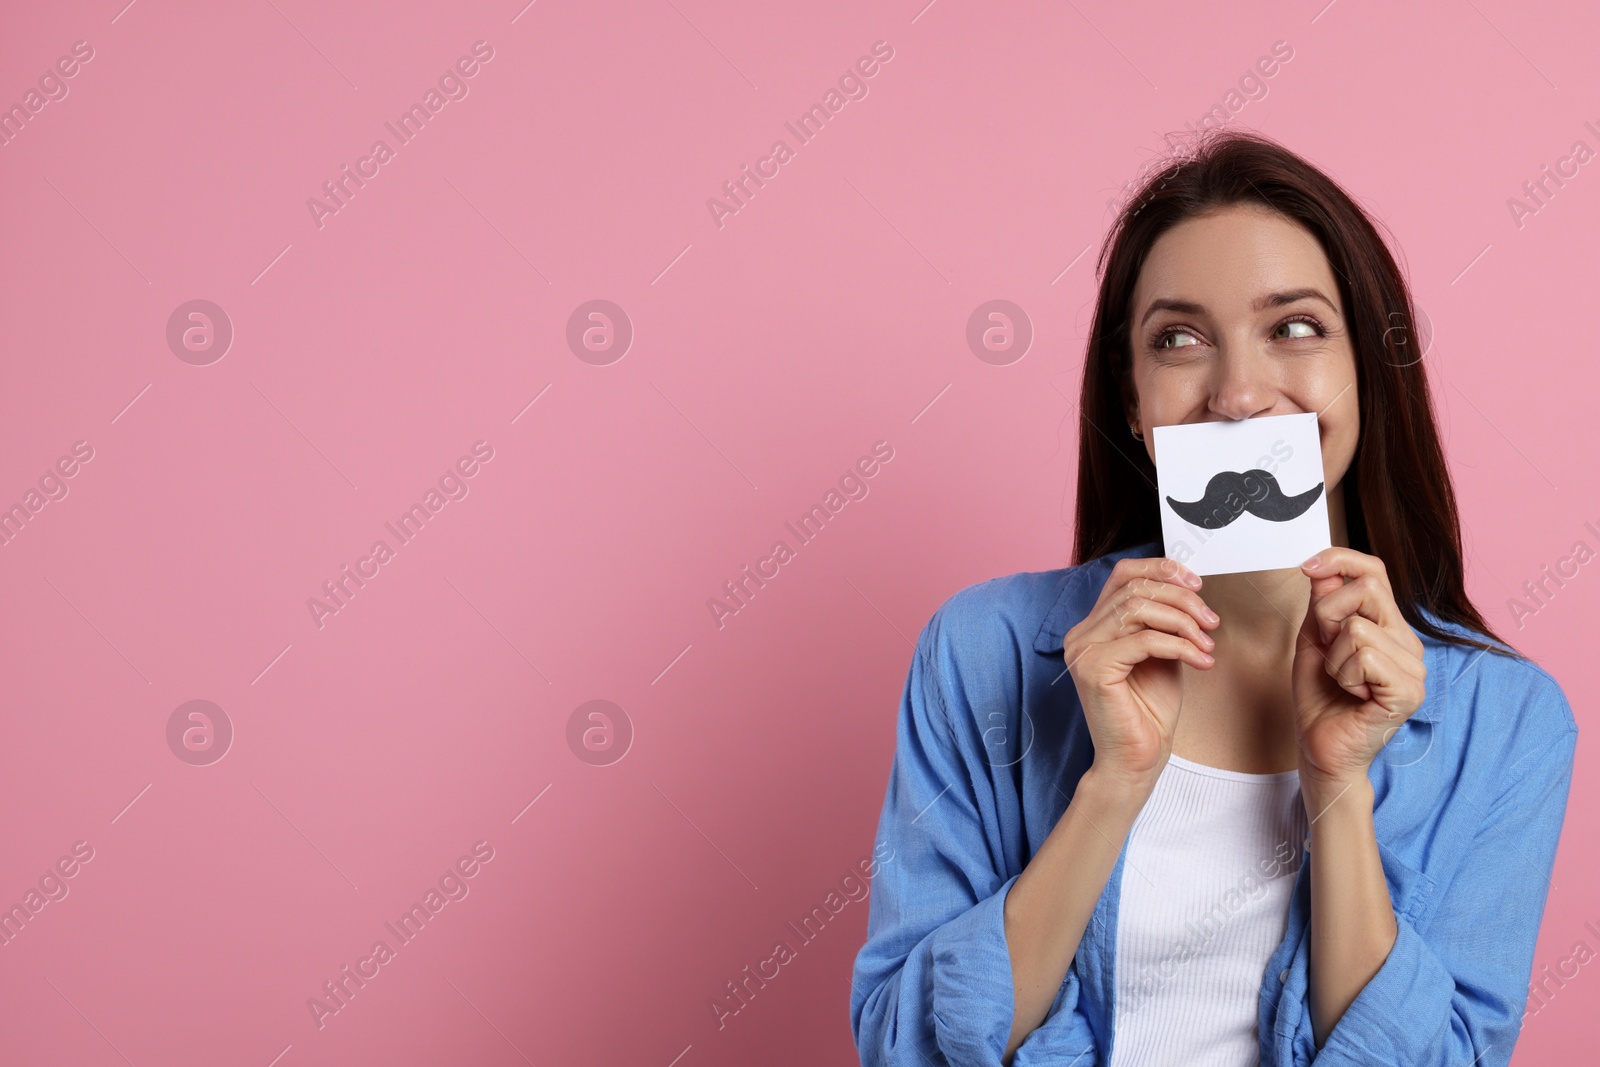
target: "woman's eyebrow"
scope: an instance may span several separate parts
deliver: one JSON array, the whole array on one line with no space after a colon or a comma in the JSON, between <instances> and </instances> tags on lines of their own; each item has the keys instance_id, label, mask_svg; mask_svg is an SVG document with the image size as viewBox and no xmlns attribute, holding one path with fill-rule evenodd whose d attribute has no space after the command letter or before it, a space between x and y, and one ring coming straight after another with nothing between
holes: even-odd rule
<instances>
[{"instance_id":1,"label":"woman's eyebrow","mask_svg":"<svg viewBox=\"0 0 1600 1067\"><path fill-rule=\"evenodd\" d=\"M1206 313L1203 305L1190 301L1166 298L1153 301L1140 321L1141 328L1152 315L1161 310L1169 310L1184 314L1197 315Z\"/></svg>"},{"instance_id":2,"label":"woman's eyebrow","mask_svg":"<svg viewBox=\"0 0 1600 1067\"><path fill-rule=\"evenodd\" d=\"M1337 314L1339 308L1319 290L1313 287L1300 288L1272 293L1257 299L1252 307L1258 311L1280 306L1307 298L1319 300Z\"/></svg>"},{"instance_id":3,"label":"woman's eyebrow","mask_svg":"<svg viewBox=\"0 0 1600 1067\"><path fill-rule=\"evenodd\" d=\"M1267 294L1253 302L1253 309L1259 311L1292 303L1304 299L1317 299L1338 315L1338 307L1318 289L1310 286ZM1206 313L1204 306L1196 302L1167 298L1154 300L1140 321L1141 327L1157 311L1168 310L1184 314L1197 315Z\"/></svg>"}]
</instances>

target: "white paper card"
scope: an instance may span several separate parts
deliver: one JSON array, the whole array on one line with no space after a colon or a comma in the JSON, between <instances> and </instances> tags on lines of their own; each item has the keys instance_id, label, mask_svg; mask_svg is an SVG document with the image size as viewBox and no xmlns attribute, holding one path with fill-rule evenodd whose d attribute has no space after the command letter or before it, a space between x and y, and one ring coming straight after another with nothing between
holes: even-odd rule
<instances>
[{"instance_id":1,"label":"white paper card","mask_svg":"<svg viewBox=\"0 0 1600 1067\"><path fill-rule=\"evenodd\" d=\"M1316 413L1152 427L1165 555L1204 575L1295 567L1332 543Z\"/></svg>"}]
</instances>

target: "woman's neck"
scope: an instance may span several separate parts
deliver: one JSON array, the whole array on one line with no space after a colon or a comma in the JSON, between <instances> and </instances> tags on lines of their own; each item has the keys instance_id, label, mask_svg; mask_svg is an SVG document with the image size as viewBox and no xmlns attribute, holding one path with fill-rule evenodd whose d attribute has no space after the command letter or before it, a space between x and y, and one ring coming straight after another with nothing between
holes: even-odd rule
<instances>
[{"instance_id":1,"label":"woman's neck","mask_svg":"<svg viewBox=\"0 0 1600 1067\"><path fill-rule=\"evenodd\" d=\"M1296 568L1205 576L1200 594L1221 619L1221 625L1211 635L1219 645L1230 649L1249 650L1275 662L1287 650L1291 649L1309 600L1310 580Z\"/></svg>"},{"instance_id":2,"label":"woman's neck","mask_svg":"<svg viewBox=\"0 0 1600 1067\"><path fill-rule=\"evenodd\" d=\"M1310 598L1310 580L1298 567L1205 576L1200 595L1222 620L1214 631L1216 666L1209 671L1184 670L1183 710L1173 740L1173 753L1200 763L1248 773L1271 773L1297 767L1296 741L1291 712L1291 670L1298 632ZM1342 490L1329 495L1330 531L1334 545L1347 546Z\"/></svg>"},{"instance_id":3,"label":"woman's neck","mask_svg":"<svg viewBox=\"0 0 1600 1067\"><path fill-rule=\"evenodd\" d=\"M1222 620L1222 626L1212 636L1220 643L1226 639L1233 647L1254 647L1266 654L1291 649L1309 600L1310 581L1296 565L1291 568L1204 576L1201 595ZM1332 544L1342 547L1349 546L1342 483L1328 493L1328 511Z\"/></svg>"}]
</instances>

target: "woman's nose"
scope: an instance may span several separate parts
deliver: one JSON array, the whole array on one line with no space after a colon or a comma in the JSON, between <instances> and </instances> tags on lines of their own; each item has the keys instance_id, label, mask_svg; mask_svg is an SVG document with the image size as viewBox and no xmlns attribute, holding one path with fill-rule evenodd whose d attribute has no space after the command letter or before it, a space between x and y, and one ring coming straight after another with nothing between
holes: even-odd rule
<instances>
[{"instance_id":1,"label":"woman's nose","mask_svg":"<svg viewBox=\"0 0 1600 1067\"><path fill-rule=\"evenodd\" d=\"M1230 420L1246 419L1270 410L1277 401L1277 389L1270 373L1269 360L1259 353L1248 351L1235 345L1223 350L1215 364L1215 373L1209 405L1211 411Z\"/></svg>"}]
</instances>

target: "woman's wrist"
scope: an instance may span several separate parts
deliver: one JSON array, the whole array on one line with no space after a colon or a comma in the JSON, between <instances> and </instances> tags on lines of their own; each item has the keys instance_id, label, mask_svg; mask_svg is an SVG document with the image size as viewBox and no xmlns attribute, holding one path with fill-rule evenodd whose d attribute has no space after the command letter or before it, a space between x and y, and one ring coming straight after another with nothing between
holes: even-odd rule
<instances>
[{"instance_id":1,"label":"woman's wrist","mask_svg":"<svg viewBox=\"0 0 1600 1067\"><path fill-rule=\"evenodd\" d=\"M1091 809L1113 816L1124 816L1129 822L1139 812L1153 791L1157 775L1133 774L1093 764L1080 780L1072 800L1073 805L1087 804Z\"/></svg>"},{"instance_id":2,"label":"woman's wrist","mask_svg":"<svg viewBox=\"0 0 1600 1067\"><path fill-rule=\"evenodd\" d=\"M1313 828L1326 816L1337 818L1347 813L1358 813L1370 818L1375 797L1372 782L1365 772L1354 776L1330 776L1301 769L1300 788Z\"/></svg>"}]
</instances>

